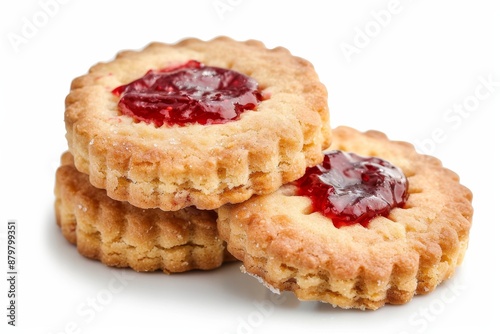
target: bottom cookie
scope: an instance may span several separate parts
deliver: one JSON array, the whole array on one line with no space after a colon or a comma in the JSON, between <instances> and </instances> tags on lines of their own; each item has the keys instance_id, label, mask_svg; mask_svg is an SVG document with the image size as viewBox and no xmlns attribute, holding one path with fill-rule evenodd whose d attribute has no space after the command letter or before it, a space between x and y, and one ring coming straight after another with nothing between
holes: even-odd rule
<instances>
[{"instance_id":1,"label":"bottom cookie","mask_svg":"<svg viewBox=\"0 0 500 334\"><path fill-rule=\"evenodd\" d=\"M167 273L183 272L195 269L209 270L219 267L223 262L235 260L226 250L225 243L218 236L216 225L217 215L215 211L205 211L189 208L167 213L159 209L139 209L126 202L115 201L107 196L105 191L94 187L90 183L86 174L81 173L74 167L72 154L65 152L61 158L61 165L56 172L55 193L56 198L55 205L56 220L65 238L76 246L80 254L89 258L99 260L108 266L129 267L137 271L152 271L161 270Z\"/></svg>"},{"instance_id":2,"label":"bottom cookie","mask_svg":"<svg viewBox=\"0 0 500 334\"><path fill-rule=\"evenodd\" d=\"M228 243L228 249L235 257L243 262L243 270L258 279L274 291L292 290L299 299L320 301L344 308L376 309L386 304L403 304L411 300L415 294L424 294L434 290L436 286L453 275L457 266L462 262L468 243L473 211L471 204L472 194L468 189L460 184L458 176L442 166L438 159L417 153L411 144L388 140L384 134L374 131L362 133L347 127L340 127L333 130L333 142L329 150L338 150L368 157L378 157L397 167L408 181L407 199L403 206L391 208L387 216L376 216L364 224L349 224L338 227L322 213L313 210L313 202L307 197L298 195L299 187L297 182L283 186L273 194L254 197L244 203L224 206L218 210L218 225L220 236ZM339 173L333 181L329 180L331 186L338 182L349 181L350 175ZM341 202L343 207L360 205L361 201L355 202ZM366 173L362 182L372 182Z\"/></svg>"}]
</instances>

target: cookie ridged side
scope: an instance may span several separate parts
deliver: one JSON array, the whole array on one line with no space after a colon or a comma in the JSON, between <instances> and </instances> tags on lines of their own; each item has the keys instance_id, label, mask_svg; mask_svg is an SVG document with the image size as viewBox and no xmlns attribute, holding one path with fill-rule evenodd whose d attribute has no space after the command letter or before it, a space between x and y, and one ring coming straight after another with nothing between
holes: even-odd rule
<instances>
[{"instance_id":1,"label":"cookie ridged side","mask_svg":"<svg viewBox=\"0 0 500 334\"><path fill-rule=\"evenodd\" d=\"M309 61L293 56L284 48L267 49L260 41L237 42L226 37L220 37L209 41L187 39L173 45L154 43L140 51L125 51L118 54L115 60L93 66L87 74L74 80L66 102L65 119L69 148L75 158L75 164L78 170L89 175L92 185L106 190L109 196L117 200L125 200L138 207L174 210L193 205L201 209L214 209L223 204L242 202L254 194L270 193L285 183L301 177L306 167L319 163L322 157L321 151L330 144L330 130L326 91ZM207 65L232 69L254 78L268 98L260 103L256 111L246 111L238 120L216 125L163 126L158 128L153 125L135 121L130 117L121 115L117 109L118 97L112 94L111 90L141 77L149 70L181 64L193 58Z\"/></svg>"},{"instance_id":2,"label":"cookie ridged side","mask_svg":"<svg viewBox=\"0 0 500 334\"><path fill-rule=\"evenodd\" d=\"M270 287L279 290L292 290L301 300L318 300L344 308L376 309L386 304L402 304L408 302L416 294L424 294L434 290L436 286L453 275L457 266L462 262L467 247L472 218L471 192L460 183L457 174L443 167L439 159L418 154L409 143L391 141L382 133L374 131L363 133L347 127L340 127L333 130L333 142L331 148L384 159L401 168L409 180L409 198L404 208L394 208L387 217L377 217L370 222L367 228L357 225L335 228L331 221L319 213L311 213L311 203L308 198L295 195L295 189L289 185L270 195L257 196L242 204L226 205L218 210L219 216L218 226L221 237L228 242L228 250L237 258L243 261L245 271L257 277Z\"/></svg>"},{"instance_id":3,"label":"cookie ridged side","mask_svg":"<svg viewBox=\"0 0 500 334\"><path fill-rule=\"evenodd\" d=\"M161 270L167 273L183 272L194 269L201 269L205 270L217 268L225 261L235 259L225 251L225 244L218 236L216 228L216 213L212 211L203 211L189 208L174 212L165 212L158 209L142 209L134 207L126 202L120 202L107 197L104 190L95 188L89 183L88 176L77 171L73 164L73 159L70 153L64 153L61 159L61 164L56 173L55 196L56 194L55 208L57 223L60 227L65 238L76 246L78 250L83 256L100 261L108 266L129 267L137 271L150 271Z\"/></svg>"}]
</instances>

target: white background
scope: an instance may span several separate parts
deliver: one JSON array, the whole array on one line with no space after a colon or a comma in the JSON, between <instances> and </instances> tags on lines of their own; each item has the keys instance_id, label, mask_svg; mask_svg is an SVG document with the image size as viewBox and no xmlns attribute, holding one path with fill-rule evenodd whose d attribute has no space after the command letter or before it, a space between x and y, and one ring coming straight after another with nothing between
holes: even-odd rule
<instances>
[{"instance_id":1,"label":"white background","mask_svg":"<svg viewBox=\"0 0 500 334\"><path fill-rule=\"evenodd\" d=\"M314 333L437 333L490 328L489 332L498 332L499 275L498 166L500 85L499 50L500 34L498 1L433 1L429 0L325 1L204 0L196 1L125 1L67 0L54 7L55 0L1 1L0 115L0 174L2 178L0 189L0 266L6 276L6 223L10 218L18 221L18 331L36 333L126 333L156 329L164 333L180 330L193 333ZM261 39L268 47L285 46L295 54L311 61L328 89L332 126L343 124L363 130L376 129L387 133L390 138L415 143L421 150L439 157L445 165L459 174L463 183L473 191L475 214L468 252L455 277L427 296L419 296L405 306L387 306L375 312L334 309L328 305L312 302L298 302L291 293L275 298L253 278L240 273L238 264L228 265L218 270L167 276L161 273L140 274L127 270L112 269L79 256L74 247L67 243L56 226L53 210L53 182L60 155L67 148L63 118L65 98L72 78L84 74L95 62L111 60L119 49L140 49L151 41L175 42L186 37L209 39L218 35L228 35L238 40ZM15 332L7 324L7 281L0 279L0 332Z\"/></svg>"}]
</instances>

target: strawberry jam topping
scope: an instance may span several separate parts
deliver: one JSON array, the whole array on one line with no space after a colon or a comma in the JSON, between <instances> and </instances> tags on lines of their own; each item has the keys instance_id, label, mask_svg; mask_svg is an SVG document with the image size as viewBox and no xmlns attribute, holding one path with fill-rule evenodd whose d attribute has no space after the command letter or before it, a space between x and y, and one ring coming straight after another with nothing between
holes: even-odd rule
<instances>
[{"instance_id":1,"label":"strawberry jam topping","mask_svg":"<svg viewBox=\"0 0 500 334\"><path fill-rule=\"evenodd\" d=\"M256 81L248 76L232 70L217 67L205 66L199 62L192 60L183 65L157 70L150 70L141 78L130 83L116 88L111 92L120 97L118 107L122 114L130 116L137 120L152 123L158 127L165 124L170 126L175 125L182 126L195 123L202 124L219 124L238 119L241 113L247 110L255 110L257 106L263 99Z\"/></svg>"},{"instance_id":2,"label":"strawberry jam topping","mask_svg":"<svg viewBox=\"0 0 500 334\"><path fill-rule=\"evenodd\" d=\"M400 169L386 161L375 157L362 157L358 155L335 150L326 152L322 163L316 166L308 168L305 175L294 183L298 188L298 195L309 197L312 201L313 211L318 212L331 219L333 223L337 228L358 223L366 227L372 218L380 215L387 216L392 208L403 206L408 197L408 183L406 177Z\"/></svg>"}]
</instances>

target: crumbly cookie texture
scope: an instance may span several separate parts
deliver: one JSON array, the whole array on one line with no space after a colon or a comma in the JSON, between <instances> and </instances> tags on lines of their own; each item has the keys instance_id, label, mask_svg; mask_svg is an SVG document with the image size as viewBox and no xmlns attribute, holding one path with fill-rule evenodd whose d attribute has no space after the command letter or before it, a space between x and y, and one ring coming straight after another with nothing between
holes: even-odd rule
<instances>
[{"instance_id":1,"label":"crumbly cookie texture","mask_svg":"<svg viewBox=\"0 0 500 334\"><path fill-rule=\"evenodd\" d=\"M433 290L438 284L452 276L456 268L462 261L467 247L473 212L471 192L459 183L459 177L453 172L443 167L440 161L434 157L418 154L409 143L391 141L382 133L374 131L362 133L347 127L339 127L333 130L333 140L331 148L384 159L401 168L409 181L409 198L404 207L392 209L388 217L376 217L365 227L358 225L335 228L331 221L318 212L311 212L311 203L308 198L295 195L294 186L286 185L270 195L256 196L242 204L226 205L219 209L218 227L221 237L228 242L228 250L237 258L243 261L244 271L261 278L269 286L278 290L291 290L302 300L318 300L343 308L376 309L386 304L402 304L410 301L415 294L424 294Z\"/></svg>"},{"instance_id":2,"label":"crumbly cookie texture","mask_svg":"<svg viewBox=\"0 0 500 334\"><path fill-rule=\"evenodd\" d=\"M215 209L223 204L241 202L256 194L272 193L285 183L298 178L304 173L306 167L320 163L322 150L328 146L331 139L326 89L320 82L312 65L306 60L293 56L284 48L267 49L262 43L254 40L239 42L226 37L219 37L209 41L187 39L175 44L152 43L141 51L126 51L119 53L113 61L94 65L87 74L74 80L66 100L65 120L68 144L78 170L89 175L92 185L107 190L107 195L117 200L125 200L138 207L176 210L193 205L200 209ZM182 64L193 59L206 65L232 69L255 79L267 98L259 104L256 110L244 112L238 120L216 125L161 126L135 121L129 116L121 115L117 107L118 97L111 93L113 89L143 76L148 70L159 69Z\"/></svg>"},{"instance_id":3,"label":"crumbly cookie texture","mask_svg":"<svg viewBox=\"0 0 500 334\"><path fill-rule=\"evenodd\" d=\"M192 208L188 208L175 212L165 212L158 209L139 209L126 202L120 202L107 197L104 190L95 188L89 183L88 176L77 171L73 164L73 158L69 152L62 155L61 164L56 173L55 196L56 194L55 208L57 223L66 239L77 246L78 251L85 257L96 259L109 266L122 267L130 267L137 271L149 271L162 270L166 273L183 272L194 269L201 269L205 270L217 268L225 261L235 260L225 249L225 244L218 236L216 226L216 213L212 211L203 211Z\"/></svg>"}]
</instances>

